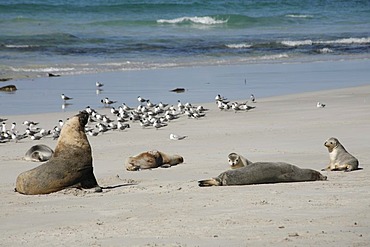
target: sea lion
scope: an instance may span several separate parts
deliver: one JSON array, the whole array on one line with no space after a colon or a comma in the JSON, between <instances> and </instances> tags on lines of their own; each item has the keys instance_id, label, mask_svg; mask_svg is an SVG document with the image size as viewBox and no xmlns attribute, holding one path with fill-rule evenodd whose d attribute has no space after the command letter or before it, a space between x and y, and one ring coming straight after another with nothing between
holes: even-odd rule
<instances>
[{"instance_id":1,"label":"sea lion","mask_svg":"<svg viewBox=\"0 0 370 247\"><path fill-rule=\"evenodd\" d=\"M52 156L54 152L51 148L43 144L38 144L40 145L35 145L30 148L25 154L24 159L25 157L25 160L37 162L41 161L41 162L49 160Z\"/></svg>"},{"instance_id":2,"label":"sea lion","mask_svg":"<svg viewBox=\"0 0 370 247\"><path fill-rule=\"evenodd\" d=\"M141 153L135 156L130 157L126 159L125 164L126 170L131 171L135 171L143 169L150 169L159 167L166 168L182 163L183 163L184 160L182 156L178 155L171 155L155 150L151 150L153 151L149 151Z\"/></svg>"},{"instance_id":3,"label":"sea lion","mask_svg":"<svg viewBox=\"0 0 370 247\"><path fill-rule=\"evenodd\" d=\"M86 189L93 188L98 192L102 190L97 182L93 172L91 147L85 134L84 127L87 124L89 116L85 110L70 118L64 125L62 129L53 155L50 160L35 168L20 174L17 178L15 191L20 193L29 195L40 194L46 194L58 191L70 187L77 187Z\"/></svg>"},{"instance_id":4,"label":"sea lion","mask_svg":"<svg viewBox=\"0 0 370 247\"><path fill-rule=\"evenodd\" d=\"M250 164L252 164L252 162L246 159L246 158L239 154L235 153L230 153L228 156L228 162L231 168L231 169L235 169L240 168L246 166Z\"/></svg>"},{"instance_id":5,"label":"sea lion","mask_svg":"<svg viewBox=\"0 0 370 247\"><path fill-rule=\"evenodd\" d=\"M185 88L175 88L171 90L169 91L171 92L181 93L185 92Z\"/></svg>"},{"instance_id":6,"label":"sea lion","mask_svg":"<svg viewBox=\"0 0 370 247\"><path fill-rule=\"evenodd\" d=\"M326 146L328 150L330 159L330 162L326 168L325 168L321 170L339 171L343 171L348 172L353 170L357 170L359 165L359 161L353 156L349 153L348 153L344 147L339 141L337 138L332 137L325 141L324 146Z\"/></svg>"},{"instance_id":7,"label":"sea lion","mask_svg":"<svg viewBox=\"0 0 370 247\"><path fill-rule=\"evenodd\" d=\"M14 85L9 85L1 87L0 86L0 91L10 92L18 90L16 89L18 88Z\"/></svg>"},{"instance_id":8,"label":"sea lion","mask_svg":"<svg viewBox=\"0 0 370 247\"><path fill-rule=\"evenodd\" d=\"M199 186L203 187L206 186L222 186L239 185L262 184L270 183L293 182L300 182L309 181L324 180L328 179L319 172L311 169L302 169L294 165L282 162L256 162L243 167L238 169L234 169L223 172L218 177L209 179L203 180L198 181Z\"/></svg>"}]
</instances>

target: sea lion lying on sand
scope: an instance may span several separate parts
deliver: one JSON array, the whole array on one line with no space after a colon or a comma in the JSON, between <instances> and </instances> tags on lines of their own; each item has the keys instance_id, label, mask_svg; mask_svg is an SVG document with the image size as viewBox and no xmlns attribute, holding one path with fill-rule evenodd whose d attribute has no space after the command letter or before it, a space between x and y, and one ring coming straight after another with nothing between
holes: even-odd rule
<instances>
[{"instance_id":1,"label":"sea lion lying on sand","mask_svg":"<svg viewBox=\"0 0 370 247\"><path fill-rule=\"evenodd\" d=\"M230 153L228 156L228 162L231 168L231 169L235 169L240 168L246 166L250 164L252 164L253 163L241 155L236 153Z\"/></svg>"},{"instance_id":2,"label":"sea lion lying on sand","mask_svg":"<svg viewBox=\"0 0 370 247\"><path fill-rule=\"evenodd\" d=\"M62 129L53 155L49 161L33 169L22 173L17 177L15 190L20 193L29 195L40 194L46 194L58 191L70 187L78 187L87 189L95 187L95 191L102 191L101 187L98 185L93 172L91 147L85 134L84 127L87 124L89 116L87 112L83 111L78 114L70 118L64 125Z\"/></svg>"},{"instance_id":3,"label":"sea lion lying on sand","mask_svg":"<svg viewBox=\"0 0 370 247\"><path fill-rule=\"evenodd\" d=\"M348 153L344 147L339 141L337 138L332 137L325 141L324 146L326 146L328 150L330 159L330 162L326 168L325 168L321 170L339 171L343 171L347 172L355 170L357 170L359 165L359 161L353 156L349 153Z\"/></svg>"},{"instance_id":4,"label":"sea lion lying on sand","mask_svg":"<svg viewBox=\"0 0 370 247\"><path fill-rule=\"evenodd\" d=\"M51 148L46 145L42 144L38 144L31 147L25 154L24 159L30 161L38 162L41 161L41 162L49 160L52 156L54 152Z\"/></svg>"},{"instance_id":5,"label":"sea lion lying on sand","mask_svg":"<svg viewBox=\"0 0 370 247\"><path fill-rule=\"evenodd\" d=\"M132 157L127 158L125 162L125 164L126 170L131 171L135 171L143 169L150 169L159 167L166 168L182 163L183 163L184 160L182 156L176 155L171 155L155 150L150 151L144 152Z\"/></svg>"},{"instance_id":6,"label":"sea lion lying on sand","mask_svg":"<svg viewBox=\"0 0 370 247\"><path fill-rule=\"evenodd\" d=\"M234 169L223 172L218 176L219 177L198 181L200 187L209 186L221 186L240 185L261 184L270 183L293 182L300 182L309 181L324 180L328 179L319 172L311 169L302 169L294 165L282 162L256 162L243 167L238 169Z\"/></svg>"}]
</instances>

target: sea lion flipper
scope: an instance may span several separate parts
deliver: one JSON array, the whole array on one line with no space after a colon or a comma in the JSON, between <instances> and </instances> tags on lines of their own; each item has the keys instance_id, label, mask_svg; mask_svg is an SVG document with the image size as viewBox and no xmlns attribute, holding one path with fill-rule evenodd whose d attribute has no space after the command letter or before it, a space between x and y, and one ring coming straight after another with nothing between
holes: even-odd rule
<instances>
[{"instance_id":1,"label":"sea lion flipper","mask_svg":"<svg viewBox=\"0 0 370 247\"><path fill-rule=\"evenodd\" d=\"M164 164L159 167L163 168L170 168L172 166L169 164Z\"/></svg>"},{"instance_id":2,"label":"sea lion flipper","mask_svg":"<svg viewBox=\"0 0 370 247\"><path fill-rule=\"evenodd\" d=\"M200 180L199 179L198 184L200 187L215 186L220 186L222 185L220 179L216 178L210 178L212 179Z\"/></svg>"}]
</instances>

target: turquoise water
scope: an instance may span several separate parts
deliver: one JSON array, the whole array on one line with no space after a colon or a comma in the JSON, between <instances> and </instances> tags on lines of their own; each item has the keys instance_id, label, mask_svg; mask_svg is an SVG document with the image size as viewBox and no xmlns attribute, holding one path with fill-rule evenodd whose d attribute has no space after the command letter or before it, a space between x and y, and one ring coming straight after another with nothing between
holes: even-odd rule
<instances>
[{"instance_id":1,"label":"turquoise water","mask_svg":"<svg viewBox=\"0 0 370 247\"><path fill-rule=\"evenodd\" d=\"M0 77L35 76L44 76L47 72L65 75L107 71L117 71L137 69L176 67L223 64L262 63L293 61L314 61L347 59L369 57L370 51L370 4L368 0L357 1L319 0L307 1L297 0L195 1L161 1L157 0L129 1L112 0L108 1L88 0L73 1L15 0L1 0L0 8Z\"/></svg>"}]
</instances>

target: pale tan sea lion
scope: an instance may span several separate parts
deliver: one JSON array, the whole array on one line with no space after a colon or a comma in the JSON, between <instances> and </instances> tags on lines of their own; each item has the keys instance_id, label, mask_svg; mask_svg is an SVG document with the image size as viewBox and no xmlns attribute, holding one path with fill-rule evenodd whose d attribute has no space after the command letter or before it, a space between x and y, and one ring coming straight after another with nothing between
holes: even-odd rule
<instances>
[{"instance_id":1,"label":"pale tan sea lion","mask_svg":"<svg viewBox=\"0 0 370 247\"><path fill-rule=\"evenodd\" d=\"M209 186L222 186L239 185L262 184L271 183L294 182L314 181L319 180L324 180L328 179L319 172L311 169L302 169L294 165L282 162L256 162L244 167L238 169L234 169L223 172L218 177L199 181L198 182L200 187Z\"/></svg>"},{"instance_id":2,"label":"pale tan sea lion","mask_svg":"<svg viewBox=\"0 0 370 247\"><path fill-rule=\"evenodd\" d=\"M228 162L231 168L231 169L235 169L240 168L246 166L250 164L252 164L252 162L246 159L246 158L239 154L235 153L230 153L228 156Z\"/></svg>"},{"instance_id":3,"label":"pale tan sea lion","mask_svg":"<svg viewBox=\"0 0 370 247\"><path fill-rule=\"evenodd\" d=\"M78 187L86 189L95 188L95 191L101 191L93 172L91 147L85 134L84 127L88 121L89 116L87 112L83 111L69 119L64 125L62 129L53 155L49 161L33 169L22 173L17 177L15 190L20 193L29 195L40 194L46 194L58 191L70 187Z\"/></svg>"},{"instance_id":4,"label":"pale tan sea lion","mask_svg":"<svg viewBox=\"0 0 370 247\"><path fill-rule=\"evenodd\" d=\"M150 169L159 167L166 168L182 163L183 163L184 160L182 156L178 155L171 155L155 150L151 150L153 151L144 152L132 157L127 158L125 162L125 164L126 170L131 171L135 171L143 169Z\"/></svg>"},{"instance_id":5,"label":"pale tan sea lion","mask_svg":"<svg viewBox=\"0 0 370 247\"><path fill-rule=\"evenodd\" d=\"M348 172L353 170L357 170L359 165L359 161L353 156L349 153L348 153L344 147L339 141L337 138L332 137L325 141L324 146L326 146L328 150L329 154L330 162L326 168L325 168L321 170L340 171L344 171Z\"/></svg>"},{"instance_id":6,"label":"pale tan sea lion","mask_svg":"<svg viewBox=\"0 0 370 247\"><path fill-rule=\"evenodd\" d=\"M54 152L51 148L46 145L42 144L38 144L31 147L25 154L24 159L30 161L38 162L42 161L41 162L49 160L52 156Z\"/></svg>"}]
</instances>

